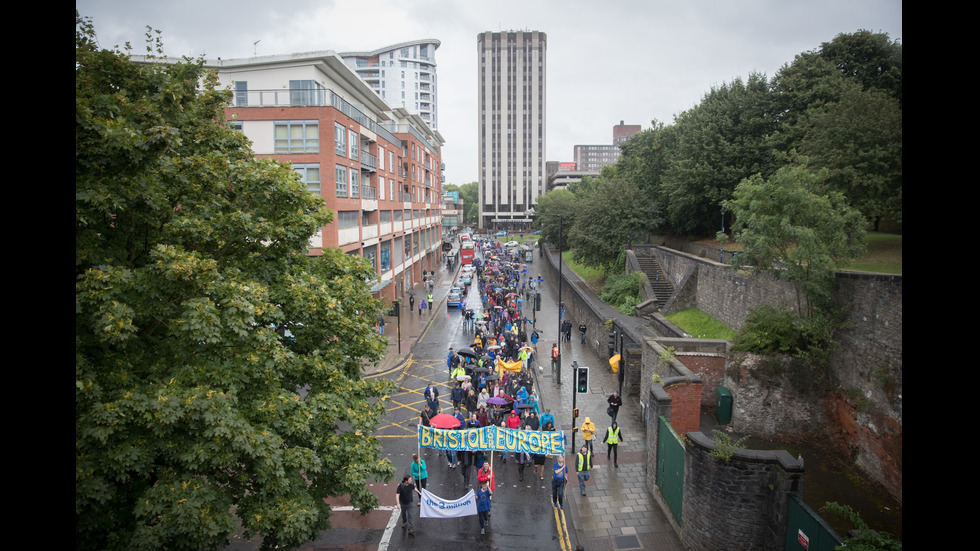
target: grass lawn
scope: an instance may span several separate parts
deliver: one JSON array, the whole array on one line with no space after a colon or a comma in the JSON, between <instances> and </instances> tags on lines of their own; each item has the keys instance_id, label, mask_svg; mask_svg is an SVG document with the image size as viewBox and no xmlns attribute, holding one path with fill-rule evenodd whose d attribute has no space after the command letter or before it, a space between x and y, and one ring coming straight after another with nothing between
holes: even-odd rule
<instances>
[{"instance_id":1,"label":"grass lawn","mask_svg":"<svg viewBox=\"0 0 980 551\"><path fill-rule=\"evenodd\" d=\"M902 274L902 234L867 232L867 250L866 255L843 269L892 274ZM719 243L713 238L705 238L695 242L717 247ZM725 250L740 250L742 245L735 243L729 243L725 245Z\"/></svg>"},{"instance_id":2,"label":"grass lawn","mask_svg":"<svg viewBox=\"0 0 980 551\"><path fill-rule=\"evenodd\" d=\"M563 263L567 266L589 284L592 289L598 293L602 288L605 278L605 274L604 270L589 267L576 262L572 259L573 251L564 251L562 254Z\"/></svg>"},{"instance_id":3,"label":"grass lawn","mask_svg":"<svg viewBox=\"0 0 980 551\"><path fill-rule=\"evenodd\" d=\"M866 255L845 268L845 269L894 274L902 274L902 234L892 234L869 232L867 236L867 250Z\"/></svg>"},{"instance_id":4,"label":"grass lawn","mask_svg":"<svg viewBox=\"0 0 980 551\"><path fill-rule=\"evenodd\" d=\"M691 335L696 338L719 339L725 339L730 340L734 339L736 332L718 320L707 314L697 309L692 308L678 312L666 317L672 322Z\"/></svg>"}]
</instances>

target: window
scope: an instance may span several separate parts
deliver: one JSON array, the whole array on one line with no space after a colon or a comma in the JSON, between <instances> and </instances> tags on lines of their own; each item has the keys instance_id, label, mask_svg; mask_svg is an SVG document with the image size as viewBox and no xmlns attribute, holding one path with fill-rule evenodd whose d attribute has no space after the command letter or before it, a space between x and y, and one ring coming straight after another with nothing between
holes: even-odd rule
<instances>
[{"instance_id":1,"label":"window","mask_svg":"<svg viewBox=\"0 0 980 551\"><path fill-rule=\"evenodd\" d=\"M336 165L336 185L337 197L347 197L347 175L348 171L346 166L342 165Z\"/></svg>"},{"instance_id":2,"label":"window","mask_svg":"<svg viewBox=\"0 0 980 551\"><path fill-rule=\"evenodd\" d=\"M354 160L359 160L359 134L352 130L349 132L350 146L350 158Z\"/></svg>"},{"instance_id":3,"label":"window","mask_svg":"<svg viewBox=\"0 0 980 551\"><path fill-rule=\"evenodd\" d=\"M290 80L290 105L295 106L310 106L323 105L325 97L325 88L317 82L312 80Z\"/></svg>"},{"instance_id":4,"label":"window","mask_svg":"<svg viewBox=\"0 0 980 551\"><path fill-rule=\"evenodd\" d=\"M335 154L346 157L347 153L346 138L347 134L346 127L339 123L335 123Z\"/></svg>"},{"instance_id":5,"label":"window","mask_svg":"<svg viewBox=\"0 0 980 551\"><path fill-rule=\"evenodd\" d=\"M359 197L360 192L359 188L360 178L359 180L360 172L356 169L350 169L350 197L355 198Z\"/></svg>"},{"instance_id":6,"label":"window","mask_svg":"<svg viewBox=\"0 0 980 551\"><path fill-rule=\"evenodd\" d=\"M245 107L248 105L247 96L247 81L235 81L235 105L238 107Z\"/></svg>"},{"instance_id":7,"label":"window","mask_svg":"<svg viewBox=\"0 0 980 551\"><path fill-rule=\"evenodd\" d=\"M275 153L319 153L319 126L317 121L276 121L275 126Z\"/></svg>"},{"instance_id":8,"label":"window","mask_svg":"<svg viewBox=\"0 0 980 551\"><path fill-rule=\"evenodd\" d=\"M233 120L228 122L228 128L232 130L237 130L235 131L243 132L243 122L241 121Z\"/></svg>"},{"instance_id":9,"label":"window","mask_svg":"<svg viewBox=\"0 0 980 551\"><path fill-rule=\"evenodd\" d=\"M339 229L346 229L358 227L359 215L358 217L359 211L339 211L337 214L338 225Z\"/></svg>"},{"instance_id":10,"label":"window","mask_svg":"<svg viewBox=\"0 0 980 551\"><path fill-rule=\"evenodd\" d=\"M381 244L380 263L380 269L382 273L391 269L391 241L387 241Z\"/></svg>"},{"instance_id":11,"label":"window","mask_svg":"<svg viewBox=\"0 0 980 551\"><path fill-rule=\"evenodd\" d=\"M299 174L301 179L307 186L308 191L318 196L321 194L320 175L320 168L318 163L313 163L311 164L296 164L292 165L293 169Z\"/></svg>"}]
</instances>

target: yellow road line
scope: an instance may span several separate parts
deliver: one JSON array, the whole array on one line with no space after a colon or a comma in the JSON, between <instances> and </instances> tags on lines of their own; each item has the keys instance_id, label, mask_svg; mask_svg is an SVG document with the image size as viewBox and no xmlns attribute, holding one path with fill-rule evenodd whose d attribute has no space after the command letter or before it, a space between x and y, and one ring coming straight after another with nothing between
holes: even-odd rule
<instances>
[{"instance_id":1,"label":"yellow road line","mask_svg":"<svg viewBox=\"0 0 980 551\"><path fill-rule=\"evenodd\" d=\"M571 551L569 534L568 534L564 511L555 507L553 507L556 525L559 535L559 540L562 551Z\"/></svg>"}]
</instances>

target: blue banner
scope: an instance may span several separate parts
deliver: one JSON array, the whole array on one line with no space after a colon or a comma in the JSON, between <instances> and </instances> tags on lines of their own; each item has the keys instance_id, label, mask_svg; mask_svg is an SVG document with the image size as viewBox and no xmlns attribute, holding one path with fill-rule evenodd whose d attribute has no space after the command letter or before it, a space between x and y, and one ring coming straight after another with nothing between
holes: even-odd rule
<instances>
[{"instance_id":1,"label":"blue banner","mask_svg":"<svg viewBox=\"0 0 980 551\"><path fill-rule=\"evenodd\" d=\"M420 447L459 451L491 451L524 452L541 455L564 455L564 434L559 431L535 431L503 428L494 426L457 430L448 430L418 425L418 443Z\"/></svg>"}]
</instances>

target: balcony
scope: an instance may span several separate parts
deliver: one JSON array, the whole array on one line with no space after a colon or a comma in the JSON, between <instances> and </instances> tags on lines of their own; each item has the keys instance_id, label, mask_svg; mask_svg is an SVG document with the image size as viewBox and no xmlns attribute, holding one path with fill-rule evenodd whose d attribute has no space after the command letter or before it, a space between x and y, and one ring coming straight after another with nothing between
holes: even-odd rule
<instances>
[{"instance_id":1,"label":"balcony","mask_svg":"<svg viewBox=\"0 0 980 551\"><path fill-rule=\"evenodd\" d=\"M328 89L304 90L272 89L274 90L256 90L234 91L232 104L228 107L246 108L293 107L334 107L344 114L372 132L380 136L390 143L401 143L400 139L395 137L393 133L355 107L340 96Z\"/></svg>"},{"instance_id":2,"label":"balcony","mask_svg":"<svg viewBox=\"0 0 980 551\"><path fill-rule=\"evenodd\" d=\"M374 155L369 153L362 150L359 157L360 157L361 169L362 171L377 172L377 157Z\"/></svg>"}]
</instances>

